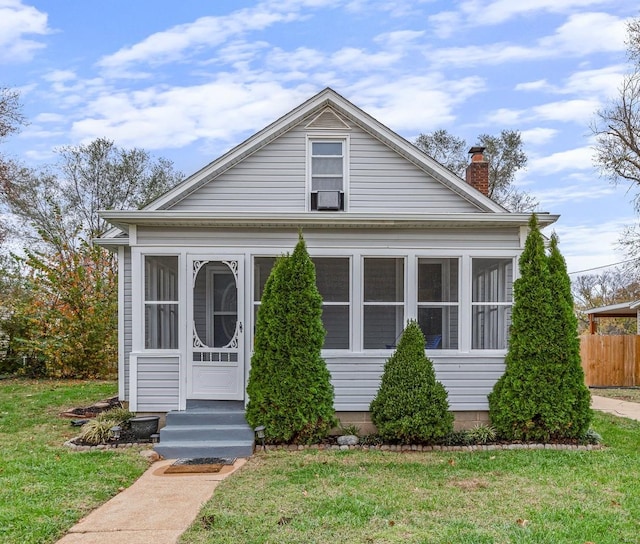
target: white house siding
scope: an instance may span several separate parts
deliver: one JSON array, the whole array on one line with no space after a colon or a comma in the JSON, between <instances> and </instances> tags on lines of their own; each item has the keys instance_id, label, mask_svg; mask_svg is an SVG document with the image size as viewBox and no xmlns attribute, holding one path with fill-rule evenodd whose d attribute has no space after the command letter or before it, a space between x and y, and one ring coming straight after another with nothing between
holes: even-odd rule
<instances>
[{"instance_id":1,"label":"white house siding","mask_svg":"<svg viewBox=\"0 0 640 544\"><path fill-rule=\"evenodd\" d=\"M124 309L123 313L124 325L124 334L123 343L124 341L123 359L119 361L119 365L124 365L124 398L120 400L129 400L130 369L129 360L132 349L132 286L131 263L131 249L128 247L124 247L124 260L119 263L119 273L124 275Z\"/></svg>"},{"instance_id":2,"label":"white house siding","mask_svg":"<svg viewBox=\"0 0 640 544\"><path fill-rule=\"evenodd\" d=\"M355 128L351 133L350 146L349 191L348 199L349 211L355 212L372 213L383 211L405 213L450 213L479 211L476 207L431 177L422 170L408 161L393 150L363 131Z\"/></svg>"},{"instance_id":3,"label":"white house siding","mask_svg":"<svg viewBox=\"0 0 640 544\"><path fill-rule=\"evenodd\" d=\"M455 249L461 251L478 249L489 250L517 249L521 246L518 229L500 228L477 228L473 229L453 228L431 228L426 230L408 229L384 230L380 229L304 229L303 234L308 248L319 248L335 250L337 255L354 248L365 250L396 250L401 252L412 249L421 250ZM137 232L138 246L155 246L182 247L186 250L208 248L214 253L217 248L232 248L240 251L263 248L275 251L276 255L293 250L298 238L297 230L291 229L208 229L187 228L140 227Z\"/></svg>"},{"instance_id":4,"label":"white house siding","mask_svg":"<svg viewBox=\"0 0 640 544\"><path fill-rule=\"evenodd\" d=\"M172 206L172 210L190 210L255 212L267 209L271 212L305 212L305 139L296 134L288 133L252 155L181 201Z\"/></svg>"},{"instance_id":5,"label":"white house siding","mask_svg":"<svg viewBox=\"0 0 640 544\"><path fill-rule=\"evenodd\" d=\"M493 386L504 371L504 361L502 356L486 356L470 354L452 355L439 355L434 351L426 353L433 361L437 379L442 382L447 391L451 411L483 411L488 409L487 395L491 392ZM331 375L335 393L335 410L341 412L368 411L370 403L378 389L386 357L361 355L347 356L331 356L324 356Z\"/></svg>"},{"instance_id":6,"label":"white house siding","mask_svg":"<svg viewBox=\"0 0 640 544\"><path fill-rule=\"evenodd\" d=\"M140 412L164 412L179 408L179 356L146 356L137 355L136 360L137 388L136 394L137 400L136 410Z\"/></svg>"},{"instance_id":7,"label":"white house siding","mask_svg":"<svg viewBox=\"0 0 640 544\"><path fill-rule=\"evenodd\" d=\"M235 211L304 212L306 208L306 136L322 136L323 132L308 130L302 124L281 136L179 202L172 206L173 210ZM410 213L436 212L440 213L477 212L478 208L437 181L393 150L357 127L334 133L348 135L350 140L349 151L347 204L349 211L361 213L389 212Z\"/></svg>"},{"instance_id":8,"label":"white house siding","mask_svg":"<svg viewBox=\"0 0 640 544\"><path fill-rule=\"evenodd\" d=\"M393 230L373 229L310 229L303 232L311 256L349 256L352 260L352 292L360 289L359 273L361 257L405 257L407 265L405 275L408 285L416 281L415 264L420 257L443 257L467 259L471 256L484 257L515 257L520 251L520 234L517 228L435 228L422 230L402 229ZM143 253L181 254L183 264L188 253L219 255L244 253L246 273L245 330L253 330L252 256L276 256L293 250L299 236L294 229L217 229L138 227L137 232L137 248ZM467 345L459 350L434 350L428 353L434 361L438 379L447 387L451 409L457 411L488 410L487 395L503 371L503 352L472 351ZM385 360L392 352L360 350L348 352L327 352L325 356L336 392L336 410L341 411L366 411L377 389ZM162 399L169 397L177 402L178 369L176 360L167 364L176 378L173 390L165 367L139 360L138 380L139 410L159 409ZM460 324L468 319L470 310L460 299ZM352 295L352 305L360 308L361 300ZM247 375L250 358L248 342L246 355ZM408 301L407 312L416 311ZM461 277L461 282L470 281L470 276ZM464 289L470 298L470 285ZM359 330L354 322L354 335ZM470 274L468 260L465 269Z\"/></svg>"}]
</instances>

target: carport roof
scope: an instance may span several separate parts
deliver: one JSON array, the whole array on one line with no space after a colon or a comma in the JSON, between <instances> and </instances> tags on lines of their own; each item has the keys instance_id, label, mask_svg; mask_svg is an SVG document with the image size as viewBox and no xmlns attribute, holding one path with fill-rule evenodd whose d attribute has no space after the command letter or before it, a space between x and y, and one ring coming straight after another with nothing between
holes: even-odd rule
<instances>
[{"instance_id":1,"label":"carport roof","mask_svg":"<svg viewBox=\"0 0 640 544\"><path fill-rule=\"evenodd\" d=\"M621 318L628 317L633 318L637 317L640 306L640 300L634 301L599 307L585 311L587 314L594 317L617 317Z\"/></svg>"}]
</instances>

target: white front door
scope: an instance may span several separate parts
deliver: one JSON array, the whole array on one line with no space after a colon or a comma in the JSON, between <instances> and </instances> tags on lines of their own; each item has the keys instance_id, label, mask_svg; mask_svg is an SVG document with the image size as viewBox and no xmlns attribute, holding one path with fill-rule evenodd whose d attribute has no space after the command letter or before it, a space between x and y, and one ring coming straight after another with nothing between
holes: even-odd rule
<instances>
[{"instance_id":1,"label":"white front door","mask_svg":"<svg viewBox=\"0 0 640 544\"><path fill-rule=\"evenodd\" d=\"M189 349L187 364L187 399L225 400L244 400L244 390L243 315L243 258L238 256L222 257L191 255L189 259L189 269L191 273L191 288L189 292L187 313L189 325L188 335Z\"/></svg>"}]
</instances>

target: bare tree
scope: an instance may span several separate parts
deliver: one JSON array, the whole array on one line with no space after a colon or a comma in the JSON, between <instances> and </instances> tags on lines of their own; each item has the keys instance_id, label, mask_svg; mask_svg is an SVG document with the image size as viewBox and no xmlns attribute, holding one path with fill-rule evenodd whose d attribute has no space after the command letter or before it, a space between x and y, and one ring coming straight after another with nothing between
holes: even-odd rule
<instances>
[{"instance_id":1,"label":"bare tree","mask_svg":"<svg viewBox=\"0 0 640 544\"><path fill-rule=\"evenodd\" d=\"M591 128L596 138L595 151L595 161L603 174L616 184L624 180L640 185L640 19L634 19L628 25L628 38L627 43L629 59L632 63L632 70L624 77L617 97L606 107L596 112L596 116ZM636 210L640 211L640 200L636 194L635 201Z\"/></svg>"},{"instance_id":2,"label":"bare tree","mask_svg":"<svg viewBox=\"0 0 640 544\"><path fill-rule=\"evenodd\" d=\"M60 159L56 165L41 171L13 164L9 176L4 182L0 200L8 212L16 218L13 233L30 244L42 244L56 247L74 247L83 241L88 242L104 233L107 228L107 223L97 215L100 209L133 209L138 208L177 184L182 178L182 174L174 170L171 162L165 159L154 159L143 149L120 149L111 140L97 139L85 145L63 147L58 152Z\"/></svg>"}]
</instances>

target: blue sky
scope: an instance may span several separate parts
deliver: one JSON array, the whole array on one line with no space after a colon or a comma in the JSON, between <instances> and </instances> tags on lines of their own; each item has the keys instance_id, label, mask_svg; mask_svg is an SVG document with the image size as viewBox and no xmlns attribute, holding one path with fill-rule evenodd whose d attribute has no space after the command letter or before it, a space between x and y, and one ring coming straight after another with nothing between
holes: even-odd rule
<instances>
[{"instance_id":1,"label":"blue sky","mask_svg":"<svg viewBox=\"0 0 640 544\"><path fill-rule=\"evenodd\" d=\"M509 0L419 1L354 0L172 1L0 0L0 85L19 89L30 126L4 142L2 150L34 166L53 161L55 147L107 137L124 147L140 147L172 160L184 174L192 173L328 85L410 141L421 133L443 128L473 144L478 133L498 134L502 128L521 130L530 164L516 182L541 200L540 210L562 215L555 227L571 272L609 264L625 259L615 245L624 227L636 221L631 201L637 189L612 185L593 167L590 126L595 111L613 97L628 66L625 48L625 20L640 16L637 0Z\"/></svg>"}]
</instances>

